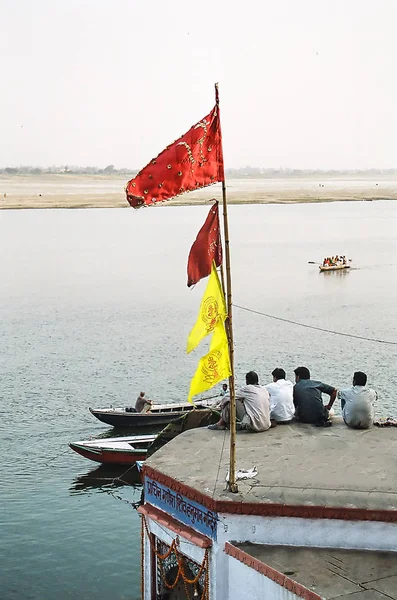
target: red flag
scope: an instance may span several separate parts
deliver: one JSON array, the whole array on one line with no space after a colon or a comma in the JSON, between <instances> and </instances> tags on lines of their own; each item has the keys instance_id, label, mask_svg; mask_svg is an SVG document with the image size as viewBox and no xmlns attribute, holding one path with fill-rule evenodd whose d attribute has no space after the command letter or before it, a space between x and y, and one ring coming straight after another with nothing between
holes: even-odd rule
<instances>
[{"instance_id":1,"label":"red flag","mask_svg":"<svg viewBox=\"0 0 397 600\"><path fill-rule=\"evenodd\" d=\"M224 180L222 142L219 115L219 107L217 103L211 113L196 124L184 135L167 147L132 179L127 183L126 190L127 199L131 206L135 208L144 205L150 205L199 188Z\"/></svg>"},{"instance_id":2,"label":"red flag","mask_svg":"<svg viewBox=\"0 0 397 600\"><path fill-rule=\"evenodd\" d=\"M201 279L208 276L211 272L212 264L213 260L218 268L222 262L222 251L218 204L217 200L211 208L204 224L200 230L190 250L187 269L188 279L187 285L189 287L195 284Z\"/></svg>"}]
</instances>

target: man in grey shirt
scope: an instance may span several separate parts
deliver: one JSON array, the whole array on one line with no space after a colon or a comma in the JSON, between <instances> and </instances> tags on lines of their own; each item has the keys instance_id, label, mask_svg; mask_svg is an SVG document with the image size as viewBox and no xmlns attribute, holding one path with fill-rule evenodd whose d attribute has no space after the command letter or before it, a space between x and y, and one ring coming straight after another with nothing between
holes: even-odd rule
<instances>
[{"instance_id":1,"label":"man in grey shirt","mask_svg":"<svg viewBox=\"0 0 397 600\"><path fill-rule=\"evenodd\" d=\"M316 381L310 379L310 372L308 368L304 367L299 367L294 370L296 383L293 392L293 399L295 407L295 416L298 421L306 423L311 423L320 426L329 426L333 424L329 419L329 412L336 398L337 390L332 386ZM331 397L328 405L324 406L322 399L322 392L327 394Z\"/></svg>"},{"instance_id":2,"label":"man in grey shirt","mask_svg":"<svg viewBox=\"0 0 397 600\"><path fill-rule=\"evenodd\" d=\"M235 394L236 402L236 417L240 421L238 429L245 429L252 432L259 432L268 430L271 426L270 415L269 395L267 389L259 384L257 372L251 371L246 374L246 385L237 390ZM218 423L208 426L208 429L215 430L223 430L227 429L230 423L230 394L228 393L222 398L221 407L221 417Z\"/></svg>"},{"instance_id":3,"label":"man in grey shirt","mask_svg":"<svg viewBox=\"0 0 397 600\"><path fill-rule=\"evenodd\" d=\"M137 399L135 404L135 408L136 412L140 412L144 413L149 411L152 405L153 404L151 400L147 399L145 396L145 392L140 392L140 394Z\"/></svg>"},{"instance_id":4,"label":"man in grey shirt","mask_svg":"<svg viewBox=\"0 0 397 600\"><path fill-rule=\"evenodd\" d=\"M377 399L377 393L373 390L366 387L367 380L367 376L364 372L356 371L353 377L353 386L347 389L338 391L338 397L341 401L342 414L345 424L349 427L357 429L368 429L373 425L374 415L374 404Z\"/></svg>"}]
</instances>

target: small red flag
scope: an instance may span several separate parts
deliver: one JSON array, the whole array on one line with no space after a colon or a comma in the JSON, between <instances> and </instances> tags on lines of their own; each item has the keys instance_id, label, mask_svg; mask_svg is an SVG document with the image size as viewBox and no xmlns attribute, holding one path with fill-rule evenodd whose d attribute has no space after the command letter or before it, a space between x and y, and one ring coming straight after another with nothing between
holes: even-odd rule
<instances>
[{"instance_id":1,"label":"small red flag","mask_svg":"<svg viewBox=\"0 0 397 600\"><path fill-rule=\"evenodd\" d=\"M222 263L222 251L218 204L217 200L211 208L204 224L200 230L192 246L189 254L187 270L188 278L187 284L189 288L201 279L208 276L211 272L212 264L213 260L218 268Z\"/></svg>"},{"instance_id":2,"label":"small red flag","mask_svg":"<svg viewBox=\"0 0 397 600\"><path fill-rule=\"evenodd\" d=\"M137 208L143 205L150 205L199 188L224 180L224 173L222 143L219 114L219 107L217 103L211 113L196 124L184 135L167 147L132 179L127 183L126 190L127 199L132 207Z\"/></svg>"}]
</instances>

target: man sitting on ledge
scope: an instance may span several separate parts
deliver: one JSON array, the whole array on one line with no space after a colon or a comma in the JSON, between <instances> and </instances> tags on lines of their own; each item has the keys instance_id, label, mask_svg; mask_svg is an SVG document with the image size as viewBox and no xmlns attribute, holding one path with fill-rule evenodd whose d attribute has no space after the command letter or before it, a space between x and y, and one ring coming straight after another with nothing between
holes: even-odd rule
<instances>
[{"instance_id":1,"label":"man sitting on ledge","mask_svg":"<svg viewBox=\"0 0 397 600\"><path fill-rule=\"evenodd\" d=\"M374 404L377 398L377 393L366 386L367 380L367 376L364 372L356 371L353 377L353 386L347 389L339 390L338 397L341 401L342 414L345 424L349 427L357 429L368 429L373 425L374 417Z\"/></svg>"},{"instance_id":2,"label":"man sitting on ledge","mask_svg":"<svg viewBox=\"0 0 397 600\"><path fill-rule=\"evenodd\" d=\"M295 411L293 400L293 384L288 380L286 380L286 374L284 369L280 368L275 368L272 373L273 379L273 383L267 384L266 387L270 396L270 418L278 423L289 424L294 417Z\"/></svg>"},{"instance_id":3,"label":"man sitting on ledge","mask_svg":"<svg viewBox=\"0 0 397 600\"><path fill-rule=\"evenodd\" d=\"M251 371L246 374L246 385L236 391L236 416L238 421L237 426L238 429L244 429L253 432L259 432L268 430L271 427L269 395L267 389L259 384L257 372ZM230 422L230 394L228 393L222 398L221 407L221 418L216 424L207 426L209 430L223 430L227 429Z\"/></svg>"},{"instance_id":4,"label":"man sitting on ledge","mask_svg":"<svg viewBox=\"0 0 397 600\"><path fill-rule=\"evenodd\" d=\"M304 367L299 367L294 370L296 381L293 392L293 399L295 407L295 418L299 421L305 423L310 423L319 426L327 427L332 425L332 421L329 420L329 412L336 398L337 390L331 386L318 381L311 380L309 368ZM322 393L326 393L330 396L330 400L327 406L323 406Z\"/></svg>"}]
</instances>

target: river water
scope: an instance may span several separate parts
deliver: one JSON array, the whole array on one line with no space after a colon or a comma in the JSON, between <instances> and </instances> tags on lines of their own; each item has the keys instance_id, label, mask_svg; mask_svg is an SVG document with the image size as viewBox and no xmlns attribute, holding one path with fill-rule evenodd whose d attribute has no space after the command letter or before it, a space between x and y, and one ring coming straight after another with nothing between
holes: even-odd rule
<instances>
[{"instance_id":1,"label":"river water","mask_svg":"<svg viewBox=\"0 0 397 600\"><path fill-rule=\"evenodd\" d=\"M115 433L92 417L87 408L131 404L141 389L157 401L184 400L201 351L185 355L186 337L196 318L205 282L188 291L186 284L186 265L189 249L208 212L208 206L124 210L32 210L0 212L0 245L1 267L0 306L1 487L0 598L7 600L70 600L137 600L140 596L140 521L132 504L140 500L140 485L113 485L111 480L121 472L101 469L68 449L67 442ZM237 384L242 383L246 371L256 369L263 383L270 381L274 366L283 366L291 379L297 365L309 366L314 377L338 387L349 385L354 369L367 371L370 385L379 391L378 416L397 415L396 343L397 307L397 203L389 201L319 204L231 206L229 210L233 290L234 310L235 351ZM319 274L317 265L308 263L339 252L353 259L350 272ZM390 345L321 332L265 317L259 312L321 328L395 343Z\"/></svg>"}]
</instances>

